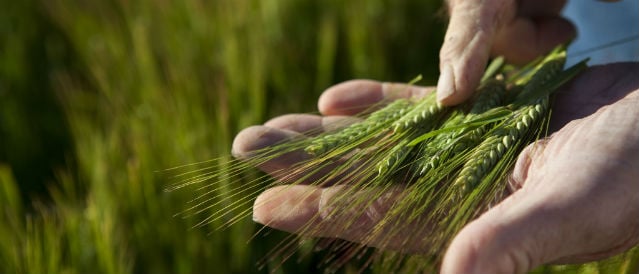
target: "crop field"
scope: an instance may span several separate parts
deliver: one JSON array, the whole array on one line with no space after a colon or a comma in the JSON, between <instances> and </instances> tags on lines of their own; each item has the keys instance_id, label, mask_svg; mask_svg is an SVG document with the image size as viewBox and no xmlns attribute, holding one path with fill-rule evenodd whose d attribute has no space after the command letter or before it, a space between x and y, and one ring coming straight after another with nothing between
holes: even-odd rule
<instances>
[{"instance_id":1,"label":"crop field","mask_svg":"<svg viewBox=\"0 0 639 274\"><path fill-rule=\"evenodd\" d=\"M438 54L447 20L440 1L398 0L213 0L144 0L132 1L32 0L16 1L0 0L0 192L0 273L323 273L322 262L325 255L304 246L284 262L279 258L264 261L270 251L288 235L271 229L254 237L262 228L246 216L226 228L224 217L198 227L198 219L180 215L195 195L189 191L166 191L174 181L170 168L217 159L229 161L232 138L242 129L281 114L295 112L316 112L317 97L329 86L349 79L362 78L405 83L422 74L422 85L434 85L438 75ZM218 195L226 196L262 174L249 170L240 180L226 179ZM550 267L538 269L539 274L555 271L605 273L605 266L593 264L579 267ZM361 265L356 261L337 271L355 274ZM637 269L637 261L627 261L624 269Z\"/></svg>"}]
</instances>

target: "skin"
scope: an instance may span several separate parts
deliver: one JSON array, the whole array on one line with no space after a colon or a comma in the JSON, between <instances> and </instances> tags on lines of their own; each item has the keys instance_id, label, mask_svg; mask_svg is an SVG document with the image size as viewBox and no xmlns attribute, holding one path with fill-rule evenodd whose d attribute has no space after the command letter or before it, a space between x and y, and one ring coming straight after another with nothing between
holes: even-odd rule
<instances>
[{"instance_id":1,"label":"skin","mask_svg":"<svg viewBox=\"0 0 639 274\"><path fill-rule=\"evenodd\" d=\"M523 273L545 263L578 263L605 258L627 250L639 243L639 151L639 76L639 63L623 63L590 68L558 91L553 110L551 136L521 153L510 178L511 194L498 204L463 228L455 237L446 251L441 269L441 273ZM366 214L347 229L336 229L353 215L349 212L327 214L330 201L342 191L340 186L323 187L297 185L293 187L280 186L263 192L257 199L254 206L254 221L297 234L309 221L316 229L306 231L312 236L336 237L373 246L394 247L382 244L380 238L365 239L364 235L380 220L388 206L401 197L401 190L392 190L374 202ZM369 104L403 97L420 96L432 92L432 88L413 87L362 80L356 80L340 84L327 90L319 99L319 108L323 116L315 116L292 114L275 118L261 126L248 128L238 134L232 151L241 159L253 150L293 137L306 138L302 133L309 128L321 128L354 114ZM308 156L298 155L277 158L262 169L273 172L268 166L286 167ZM390 241L404 242L406 235L417 238L415 234L428 232L420 227L414 227L407 233L399 233ZM413 243L403 250L418 253L429 248L422 243ZM352 195L367 195L366 190Z\"/></svg>"},{"instance_id":2,"label":"skin","mask_svg":"<svg viewBox=\"0 0 639 274\"><path fill-rule=\"evenodd\" d=\"M575 37L576 33L575 27L568 21L559 15L567 0L447 0L450 19L444 42L440 52L440 76L437 87L438 92L437 97L441 104L448 105L457 105L470 97L478 84L488 60L491 55L503 55L509 63L523 64L549 51L557 45L566 42Z\"/></svg>"}]
</instances>

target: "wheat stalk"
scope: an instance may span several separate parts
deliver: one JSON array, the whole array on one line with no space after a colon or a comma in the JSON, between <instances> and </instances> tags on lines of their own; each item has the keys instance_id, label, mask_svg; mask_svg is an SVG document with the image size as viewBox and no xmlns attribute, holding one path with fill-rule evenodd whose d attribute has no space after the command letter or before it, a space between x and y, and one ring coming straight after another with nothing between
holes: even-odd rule
<instances>
[{"instance_id":1,"label":"wheat stalk","mask_svg":"<svg viewBox=\"0 0 639 274\"><path fill-rule=\"evenodd\" d=\"M423 99L409 112L404 115L398 120L391 125L395 132L400 133L410 130L419 129L428 130L433 127L433 122L443 114L445 108L437 103L435 94L433 93Z\"/></svg>"},{"instance_id":2,"label":"wheat stalk","mask_svg":"<svg viewBox=\"0 0 639 274\"><path fill-rule=\"evenodd\" d=\"M471 191L482 179L486 174L490 172L502 156L524 137L531 134L530 129L536 125L542 117L546 117L549 104L547 95L544 98L538 99L534 104L521 107L514 112L511 118L506 121L499 127L490 132L484 141L470 153L470 160L463 167L459 175L453 184L459 186L463 186L465 192ZM550 81L560 73L565 62L565 53L562 52L557 54L551 54L540 63L534 73L530 77L518 82L524 85L522 91L517 96L515 100L523 98L532 94L541 89ZM482 109L478 109L478 113L483 113Z\"/></svg>"},{"instance_id":3,"label":"wheat stalk","mask_svg":"<svg viewBox=\"0 0 639 274\"><path fill-rule=\"evenodd\" d=\"M547 98L539 100L536 104L520 108L514 113L512 118L506 121L499 127L488 133L489 136L470 153L469 160L463 167L459 175L453 184L456 186L463 186L466 193L472 190L492 169L505 153L518 143L522 137L529 135L542 118L546 116L549 104Z\"/></svg>"},{"instance_id":4,"label":"wheat stalk","mask_svg":"<svg viewBox=\"0 0 639 274\"><path fill-rule=\"evenodd\" d=\"M467 128L449 132L438 135L422 149L422 160L420 165L417 169L420 175L424 175L430 170L435 168L449 157L461 152L472 146L483 133L485 126L470 130ZM444 123L443 128L450 127L469 122L479 114L483 113L495 107L500 106L505 95L505 86L502 81L494 80L487 80L478 90L478 94L472 105L472 107L468 114L458 114Z\"/></svg>"},{"instance_id":5,"label":"wheat stalk","mask_svg":"<svg viewBox=\"0 0 639 274\"><path fill-rule=\"evenodd\" d=\"M340 131L319 136L319 137L312 140L310 144L305 149L306 152L315 155L323 154L348 142L355 140L361 139L361 137L368 135L381 129L390 121L393 121L415 107L411 102L405 99L400 99L393 102L381 109L372 113L366 120L349 126Z\"/></svg>"},{"instance_id":6,"label":"wheat stalk","mask_svg":"<svg viewBox=\"0 0 639 274\"><path fill-rule=\"evenodd\" d=\"M482 212L504 186L504 178L522 148L543 135L543 128L547 124L551 100L549 94L561 84L584 68L584 63L566 71L562 70L565 54L564 48L558 48L542 59L538 60L519 70L513 70L501 64L502 58L491 64L473 100L457 107L444 107L437 104L434 92L416 102L406 99L397 100L370 114L362 121L336 131L325 133L311 139L295 140L265 149L244 162L256 166L285 154L302 150L314 156L283 171L296 176L279 184L307 184L310 177L318 177L310 183L318 186L331 185L347 185L329 215L355 211L352 218L342 226L331 229L351 229L358 218L357 214L367 214L367 208L374 204L376 199L399 183L403 186L402 199L393 204L378 218L380 222L369 233L370 239L382 237L380 246L391 245L392 236L399 234L409 224L418 224L433 232L425 239L413 239L432 245L434 253L428 259L419 260L422 267L429 263L438 263L441 258L441 251L460 228ZM405 267L403 256L380 257L382 261L388 259L394 267ZM353 200L353 192L374 189L368 197ZM311 234L316 227L312 222L297 231ZM229 202L228 208L234 208L247 200ZM233 170L243 169L247 164L238 164Z\"/></svg>"}]
</instances>

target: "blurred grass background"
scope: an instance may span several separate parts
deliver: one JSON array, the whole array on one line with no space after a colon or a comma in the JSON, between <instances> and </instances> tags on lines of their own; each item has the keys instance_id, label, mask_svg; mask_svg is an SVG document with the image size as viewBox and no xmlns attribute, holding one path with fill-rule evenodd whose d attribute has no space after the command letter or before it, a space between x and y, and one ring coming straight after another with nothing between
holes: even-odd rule
<instances>
[{"instance_id":1,"label":"blurred grass background","mask_svg":"<svg viewBox=\"0 0 639 274\"><path fill-rule=\"evenodd\" d=\"M391 81L408 81L418 74L424 74L430 84L434 82L444 20L435 16L440 10L440 1L409 0L405 1L375 0L334 1L330 0L250 0L182 1L148 0L130 1L36 0L14 1L1 0L0 16L0 273L248 273L273 271L286 273L317 272L315 257L294 258L278 269L275 264L259 270L256 264L282 236L277 233L246 243L259 227L248 218L226 230L214 230L220 223L213 223L207 228L191 229L196 220L173 218L194 195L187 192L166 193L167 177L159 170L229 154L231 139L242 128L282 113L316 111L315 102L322 90L334 83L351 78L369 78Z\"/></svg>"},{"instance_id":2,"label":"blurred grass background","mask_svg":"<svg viewBox=\"0 0 639 274\"><path fill-rule=\"evenodd\" d=\"M317 273L318 256L293 257L281 267L274 263L258 268L256 264L284 235L275 232L246 243L259 228L248 217L227 230L215 230L224 220L215 222L204 228L192 228L197 220L173 218L194 195L187 192L164 192L169 183L161 170L229 154L232 138L240 129L282 113L314 111L316 99L325 87L347 79L362 78L405 82L420 74L424 75L423 84L434 84L437 75L438 51L442 39L445 20L441 15L441 1L411 0L270 0L217 0L213 1L121 0L87 1L83 0L0 0L0 184L0 273Z\"/></svg>"}]
</instances>

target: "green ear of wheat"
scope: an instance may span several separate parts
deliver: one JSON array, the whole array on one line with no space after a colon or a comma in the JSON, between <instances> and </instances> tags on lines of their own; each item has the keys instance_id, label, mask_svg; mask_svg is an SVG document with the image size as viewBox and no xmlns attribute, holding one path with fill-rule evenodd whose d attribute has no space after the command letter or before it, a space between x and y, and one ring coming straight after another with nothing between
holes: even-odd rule
<instances>
[{"instance_id":1,"label":"green ear of wheat","mask_svg":"<svg viewBox=\"0 0 639 274\"><path fill-rule=\"evenodd\" d=\"M383 128L389 121L393 121L406 113L411 111L414 107L407 99L401 99L393 102L387 106L371 114L367 119L362 122L354 124L338 132L325 134L318 137L311 141L310 145L305 148L305 151L313 155L317 155L325 153L335 148L342 146L346 143L361 140L366 136L377 131L385 129Z\"/></svg>"},{"instance_id":2,"label":"green ear of wheat","mask_svg":"<svg viewBox=\"0 0 639 274\"><path fill-rule=\"evenodd\" d=\"M401 189L400 198L375 217L379 222L368 232L370 239L377 238L379 247L390 246L397 247L393 237L406 232L406 227L421 227L428 232L424 239L412 239L416 242L427 243L431 251L416 257L401 255L401 243L397 253L383 250L371 253L360 245L337 242L331 245L336 254L352 254L339 259L330 256L325 260L331 269L342 265L346 259L361 254L369 256L371 262L379 262L383 268L396 272L430 269L441 261L442 251L459 229L496 202L495 197L505 188L504 179L520 151L527 145L544 136L550 113L551 93L586 67L584 61L564 71L565 51L563 47L559 47L547 55L518 70L503 65L503 59L498 59L490 65L474 98L468 102L454 107L444 107L436 103L434 92L417 101L400 99L364 117L362 121L337 131L325 133L310 139L293 140L255 152L252 157L230 164L227 168L233 173L238 173L250 166L259 166L282 155L302 151L314 157L282 170L286 179L255 187L244 187L242 193L257 194L266 187L279 184L309 184L323 187L329 185L344 185L343 190L330 214L350 213L354 217L341 228L337 226L331 229L352 229L360 215L370 214L368 208L388 192ZM253 201L234 196L215 218L221 218L224 214ZM298 230L302 234L313 234L315 227L312 222ZM364 190L371 194L367 197L353 200L355 192ZM204 197L201 202L192 208L196 210L211 207ZM210 174L183 184L204 182L216 174ZM280 250L292 247L285 243ZM238 215L251 213L243 211Z\"/></svg>"}]
</instances>

